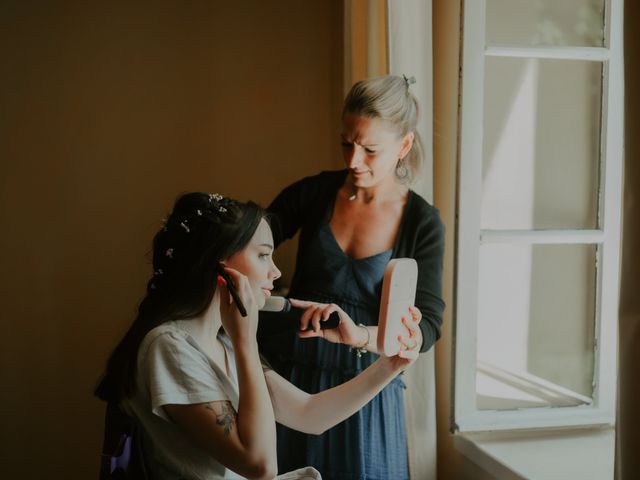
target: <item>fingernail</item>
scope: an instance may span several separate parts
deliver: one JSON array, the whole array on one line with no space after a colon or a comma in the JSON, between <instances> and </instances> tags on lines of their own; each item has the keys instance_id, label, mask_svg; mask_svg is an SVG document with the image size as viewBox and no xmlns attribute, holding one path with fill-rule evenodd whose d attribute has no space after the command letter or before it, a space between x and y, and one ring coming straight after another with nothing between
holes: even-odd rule
<instances>
[{"instance_id":1,"label":"fingernail","mask_svg":"<svg viewBox=\"0 0 640 480\"><path fill-rule=\"evenodd\" d=\"M224 278L220 275L217 276L217 281L218 285L226 285L226 282Z\"/></svg>"}]
</instances>

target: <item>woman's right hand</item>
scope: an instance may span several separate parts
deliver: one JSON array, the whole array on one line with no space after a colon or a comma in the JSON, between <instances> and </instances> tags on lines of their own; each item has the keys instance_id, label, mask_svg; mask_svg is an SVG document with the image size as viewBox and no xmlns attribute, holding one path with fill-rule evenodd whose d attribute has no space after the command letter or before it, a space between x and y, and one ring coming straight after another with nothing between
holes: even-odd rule
<instances>
[{"instance_id":1,"label":"woman's right hand","mask_svg":"<svg viewBox=\"0 0 640 480\"><path fill-rule=\"evenodd\" d=\"M258 310L255 299L248 278L240 272L226 266L224 269L231 279L240 298L247 312L247 316L243 317L240 312L231 295L224 279L220 276L218 280L218 287L220 294L220 310L222 325L229 336L234 342L238 340L255 340L257 331L258 319Z\"/></svg>"},{"instance_id":2,"label":"woman's right hand","mask_svg":"<svg viewBox=\"0 0 640 480\"><path fill-rule=\"evenodd\" d=\"M340 343L353 346L359 346L366 342L369 337L362 327L357 326L352 319L338 305L307 301L290 298L291 305L305 310L300 319L300 330L299 334L300 338L307 338L320 337L332 343ZM320 325L322 321L326 321L332 312L337 312L340 318L340 324L335 328L321 330Z\"/></svg>"}]
</instances>

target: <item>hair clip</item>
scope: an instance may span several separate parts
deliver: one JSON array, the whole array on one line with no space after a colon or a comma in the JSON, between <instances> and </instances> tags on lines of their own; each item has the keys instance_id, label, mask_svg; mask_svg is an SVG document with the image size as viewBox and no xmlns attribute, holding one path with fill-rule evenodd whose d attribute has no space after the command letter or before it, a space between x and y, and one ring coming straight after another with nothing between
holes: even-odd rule
<instances>
[{"instance_id":1,"label":"hair clip","mask_svg":"<svg viewBox=\"0 0 640 480\"><path fill-rule=\"evenodd\" d=\"M407 77L403 74L402 76L405 82L407 88L409 88L409 86L417 82L414 76L408 77Z\"/></svg>"},{"instance_id":2,"label":"hair clip","mask_svg":"<svg viewBox=\"0 0 640 480\"><path fill-rule=\"evenodd\" d=\"M202 212L199 208L197 211L196 209L196 212L198 216L202 216Z\"/></svg>"},{"instance_id":3,"label":"hair clip","mask_svg":"<svg viewBox=\"0 0 640 480\"><path fill-rule=\"evenodd\" d=\"M157 271L154 271L154 275L156 276L161 275L164 273L162 269L158 269Z\"/></svg>"},{"instance_id":4,"label":"hair clip","mask_svg":"<svg viewBox=\"0 0 640 480\"><path fill-rule=\"evenodd\" d=\"M223 199L224 197L221 195L217 193L212 193L214 194L209 194L209 201L211 202L212 200L219 201Z\"/></svg>"},{"instance_id":5,"label":"hair clip","mask_svg":"<svg viewBox=\"0 0 640 480\"><path fill-rule=\"evenodd\" d=\"M165 217L161 219L161 223L163 227L162 229L164 232L168 231L167 225L168 223L168 219L169 218Z\"/></svg>"},{"instance_id":6,"label":"hair clip","mask_svg":"<svg viewBox=\"0 0 640 480\"><path fill-rule=\"evenodd\" d=\"M186 220L182 222L181 221L180 226L185 229L186 233L190 233L190 229L189 228L186 224L187 220Z\"/></svg>"},{"instance_id":7,"label":"hair clip","mask_svg":"<svg viewBox=\"0 0 640 480\"><path fill-rule=\"evenodd\" d=\"M227 211L227 209L225 207L219 206L218 209L219 212L222 213L228 212Z\"/></svg>"},{"instance_id":8,"label":"hair clip","mask_svg":"<svg viewBox=\"0 0 640 480\"><path fill-rule=\"evenodd\" d=\"M155 290L156 288L155 284L153 283L150 284L150 289L151 289Z\"/></svg>"},{"instance_id":9,"label":"hair clip","mask_svg":"<svg viewBox=\"0 0 640 480\"><path fill-rule=\"evenodd\" d=\"M173 248L168 248L165 253L165 256L172 259L173 258L173 254L174 250Z\"/></svg>"}]
</instances>

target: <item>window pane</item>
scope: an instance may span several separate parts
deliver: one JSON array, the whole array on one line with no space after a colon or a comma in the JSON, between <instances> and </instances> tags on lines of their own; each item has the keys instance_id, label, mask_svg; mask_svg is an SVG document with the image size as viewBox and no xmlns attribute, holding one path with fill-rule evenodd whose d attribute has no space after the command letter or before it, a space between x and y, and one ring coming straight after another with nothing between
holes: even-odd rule
<instances>
[{"instance_id":1,"label":"window pane","mask_svg":"<svg viewBox=\"0 0 640 480\"><path fill-rule=\"evenodd\" d=\"M488 41L493 44L503 44L533 46L585 46L600 47L604 46L604 0L487 0L486 28Z\"/></svg>"},{"instance_id":2,"label":"window pane","mask_svg":"<svg viewBox=\"0 0 640 480\"><path fill-rule=\"evenodd\" d=\"M526 407L565 406L589 403L593 392L596 256L596 247L592 245L516 245L492 244L482 246L480 252L476 390L477 394L477 408L481 410L505 410Z\"/></svg>"},{"instance_id":3,"label":"window pane","mask_svg":"<svg viewBox=\"0 0 640 480\"><path fill-rule=\"evenodd\" d=\"M599 170L602 65L598 62L488 57L486 61L483 169L481 228L496 229L597 228L597 210Z\"/></svg>"}]
</instances>

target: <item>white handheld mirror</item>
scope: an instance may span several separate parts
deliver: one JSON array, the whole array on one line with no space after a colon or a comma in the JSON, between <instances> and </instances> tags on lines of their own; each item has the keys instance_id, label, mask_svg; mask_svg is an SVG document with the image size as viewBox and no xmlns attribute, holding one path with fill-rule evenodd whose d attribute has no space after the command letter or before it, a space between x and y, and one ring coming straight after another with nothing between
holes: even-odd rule
<instances>
[{"instance_id":1,"label":"white handheld mirror","mask_svg":"<svg viewBox=\"0 0 640 480\"><path fill-rule=\"evenodd\" d=\"M377 345L379 353L386 356L392 356L398 354L401 348L401 344L398 340L399 335L406 336L406 328L401 322L402 317L410 318L409 306L414 306L418 272L417 263L414 259L406 258L397 258L390 261L386 268L383 280L381 301L379 315L378 326Z\"/></svg>"}]
</instances>

